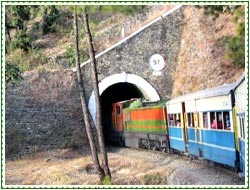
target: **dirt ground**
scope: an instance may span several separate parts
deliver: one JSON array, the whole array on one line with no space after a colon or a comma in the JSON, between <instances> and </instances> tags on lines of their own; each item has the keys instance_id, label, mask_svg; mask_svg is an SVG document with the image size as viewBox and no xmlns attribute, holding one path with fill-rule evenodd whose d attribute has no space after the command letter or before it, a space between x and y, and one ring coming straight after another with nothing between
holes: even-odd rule
<instances>
[{"instance_id":1,"label":"dirt ground","mask_svg":"<svg viewBox=\"0 0 250 190\"><path fill-rule=\"evenodd\" d=\"M200 160L191 160L186 156L175 154L170 154L141 150L137 150L125 148L119 148L111 147L108 151L109 164L114 185L230 185L244 185L244 180L235 173L232 170L206 164ZM91 185L99 185L99 181L93 166L89 150L75 151L67 149L59 149L38 153L29 157L16 160L7 160L5 166L5 185Z\"/></svg>"}]
</instances>

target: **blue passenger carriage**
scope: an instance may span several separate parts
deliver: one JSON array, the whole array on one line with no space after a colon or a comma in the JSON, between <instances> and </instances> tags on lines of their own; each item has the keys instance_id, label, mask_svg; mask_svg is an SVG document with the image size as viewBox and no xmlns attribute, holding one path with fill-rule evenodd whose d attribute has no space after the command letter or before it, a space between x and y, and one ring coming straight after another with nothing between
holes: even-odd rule
<instances>
[{"instance_id":1,"label":"blue passenger carriage","mask_svg":"<svg viewBox=\"0 0 250 190\"><path fill-rule=\"evenodd\" d=\"M186 95L170 100L167 104L167 108L169 124L169 131L170 147L179 151L186 151L191 155L209 160L236 168L239 168L239 157L237 147L237 134L238 132L234 124L233 114L234 102L234 91L236 83L224 85L214 88ZM181 121L178 127L177 121Z\"/></svg>"},{"instance_id":2,"label":"blue passenger carriage","mask_svg":"<svg viewBox=\"0 0 250 190\"><path fill-rule=\"evenodd\" d=\"M234 92L235 84L228 84L219 87L199 92L196 96L195 102L196 104L196 110L199 115L199 126L201 129L201 141L202 145L200 151L205 159L209 160L237 168L239 164L238 156L236 148L236 136L235 129L233 123Z\"/></svg>"}]
</instances>

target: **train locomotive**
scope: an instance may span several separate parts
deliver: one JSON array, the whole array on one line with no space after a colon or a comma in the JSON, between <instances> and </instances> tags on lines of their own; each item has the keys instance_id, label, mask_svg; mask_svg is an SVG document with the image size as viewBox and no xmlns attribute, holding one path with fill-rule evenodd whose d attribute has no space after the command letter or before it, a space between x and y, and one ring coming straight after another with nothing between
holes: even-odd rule
<instances>
[{"instance_id":1,"label":"train locomotive","mask_svg":"<svg viewBox=\"0 0 250 190\"><path fill-rule=\"evenodd\" d=\"M109 134L109 138L122 146L141 148L171 152L177 151L195 157L229 166L240 172L241 176L245 176L245 139L246 121L245 117L246 109L245 75L243 74L237 82L181 96L170 100L165 103L154 102L144 102L134 99L113 103L113 109L112 113L113 127ZM132 104L141 104L135 106Z\"/></svg>"},{"instance_id":2,"label":"train locomotive","mask_svg":"<svg viewBox=\"0 0 250 190\"><path fill-rule=\"evenodd\" d=\"M108 134L112 136L110 139L116 141L119 145L136 148L143 148L157 150L169 151L169 142L167 130L167 121L165 105L157 105L157 103L151 102L142 102L136 99L132 99L115 103L112 105L113 107L112 117L113 121L113 130ZM138 107L138 105L134 107L133 105L138 103L142 105Z\"/></svg>"}]
</instances>

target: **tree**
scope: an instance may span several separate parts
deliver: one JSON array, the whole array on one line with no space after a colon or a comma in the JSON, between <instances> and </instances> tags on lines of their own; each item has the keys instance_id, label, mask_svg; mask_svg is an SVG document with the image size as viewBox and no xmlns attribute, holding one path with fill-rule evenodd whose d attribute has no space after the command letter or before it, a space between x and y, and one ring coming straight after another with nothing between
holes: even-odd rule
<instances>
[{"instance_id":1,"label":"tree","mask_svg":"<svg viewBox=\"0 0 250 190\"><path fill-rule=\"evenodd\" d=\"M10 20L8 19L8 15L6 13L7 12L9 11L7 9L5 13L5 28L6 30L5 31L8 38L9 44L11 41L10 31L12 27L11 26Z\"/></svg>"},{"instance_id":2,"label":"tree","mask_svg":"<svg viewBox=\"0 0 250 190\"><path fill-rule=\"evenodd\" d=\"M30 10L32 7L33 6L21 5L14 5L12 6L7 6L6 9L8 15L6 15L6 19L5 26L6 30L9 40L11 47L15 49L20 48L27 52L28 50L31 46L31 42L30 38L27 34L27 28L26 23L30 18ZM10 31L12 28L16 29L16 31L15 38L13 39L10 38Z\"/></svg>"},{"instance_id":3,"label":"tree","mask_svg":"<svg viewBox=\"0 0 250 190\"><path fill-rule=\"evenodd\" d=\"M31 48L31 41L26 32L26 29L22 29L24 30L17 31L15 35L15 37L12 41L11 43L11 47L14 49L18 49L19 48L23 50L24 52L28 52L29 48Z\"/></svg>"},{"instance_id":4,"label":"tree","mask_svg":"<svg viewBox=\"0 0 250 190\"><path fill-rule=\"evenodd\" d=\"M233 59L234 64L238 66L239 67L244 67L245 63L245 23L244 16L245 18L245 13L243 8L239 7L240 8L235 9L233 18L233 22L237 25L237 28L236 35L230 38L226 41L228 50L227 57L229 57L232 61Z\"/></svg>"},{"instance_id":5,"label":"tree","mask_svg":"<svg viewBox=\"0 0 250 190\"><path fill-rule=\"evenodd\" d=\"M92 159L96 170L101 181L102 182L104 181L105 175L103 170L100 165L98 155L97 149L95 143L94 137L92 131L90 121L89 114L87 106L85 93L83 83L79 60L79 45L78 40L79 42L78 35L78 24L77 17L76 6L74 6L74 25L75 45L75 60L77 72L77 76L78 84L80 95L81 103L86 130L90 145L92 155Z\"/></svg>"},{"instance_id":6,"label":"tree","mask_svg":"<svg viewBox=\"0 0 250 190\"><path fill-rule=\"evenodd\" d=\"M43 13L43 22L42 26L43 30L43 34L46 34L50 32L53 32L54 28L53 30L53 24L56 22L60 15L59 16L59 11L56 7L55 5L51 5L49 6L44 6Z\"/></svg>"},{"instance_id":7,"label":"tree","mask_svg":"<svg viewBox=\"0 0 250 190\"><path fill-rule=\"evenodd\" d=\"M92 37L89 26L88 15L86 9L86 5L84 11L83 15L83 19L85 30L87 37L88 44L89 50L90 60L92 75L92 81L94 88L95 99L96 105L96 125L98 137L98 140L102 157L103 166L106 177L107 175L111 180L111 174L109 169L108 162L107 154L104 141L103 130L102 122L101 109L100 97L98 83L98 79L96 65L95 52L94 50Z\"/></svg>"},{"instance_id":8,"label":"tree","mask_svg":"<svg viewBox=\"0 0 250 190\"><path fill-rule=\"evenodd\" d=\"M18 30L23 30L25 26L25 21L28 21L30 18L30 6L24 5L17 5L15 6L11 6L12 22L12 26L16 28Z\"/></svg>"}]
</instances>

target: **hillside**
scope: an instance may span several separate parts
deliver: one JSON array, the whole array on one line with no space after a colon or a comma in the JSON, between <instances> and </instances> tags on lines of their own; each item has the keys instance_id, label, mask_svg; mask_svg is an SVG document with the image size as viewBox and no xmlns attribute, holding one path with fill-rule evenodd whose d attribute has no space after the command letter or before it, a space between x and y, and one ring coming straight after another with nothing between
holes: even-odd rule
<instances>
[{"instance_id":1,"label":"hillside","mask_svg":"<svg viewBox=\"0 0 250 190\"><path fill-rule=\"evenodd\" d=\"M223 37L235 35L236 31L235 26L232 22L232 15L220 15L220 17L214 21L211 17L203 16L203 9L197 9L192 6L188 6L184 11L185 19L181 49L178 60L178 65L174 77L173 92L172 96L174 97L180 95L221 85L225 83L230 83L235 82L244 71L244 68L239 69L229 60L225 56L226 49L222 42Z\"/></svg>"},{"instance_id":2,"label":"hillside","mask_svg":"<svg viewBox=\"0 0 250 190\"><path fill-rule=\"evenodd\" d=\"M32 46L39 52L40 56L44 58L44 60L39 59L40 63L38 69L41 69L41 65L44 65L44 69L48 70L55 69L62 69L74 67L74 63L69 63L73 56L74 39L73 24L73 18L64 6L62 9L61 17L55 27L56 32L51 32L47 34L42 34L42 16L37 15L28 22L28 34L31 36L35 36ZM158 17L175 6L172 5L160 6L155 5L153 6L145 6L144 9L132 14L111 11L109 12L95 12L89 14L90 23L90 27L92 34L96 53L99 53L121 40L149 22ZM79 19L80 52L81 54L80 61L83 62L88 59L88 52L84 29L83 24L81 19ZM9 57L22 54L18 50L10 53ZM26 70L36 69L37 65L32 64ZM11 37L14 37L14 30Z\"/></svg>"}]
</instances>

